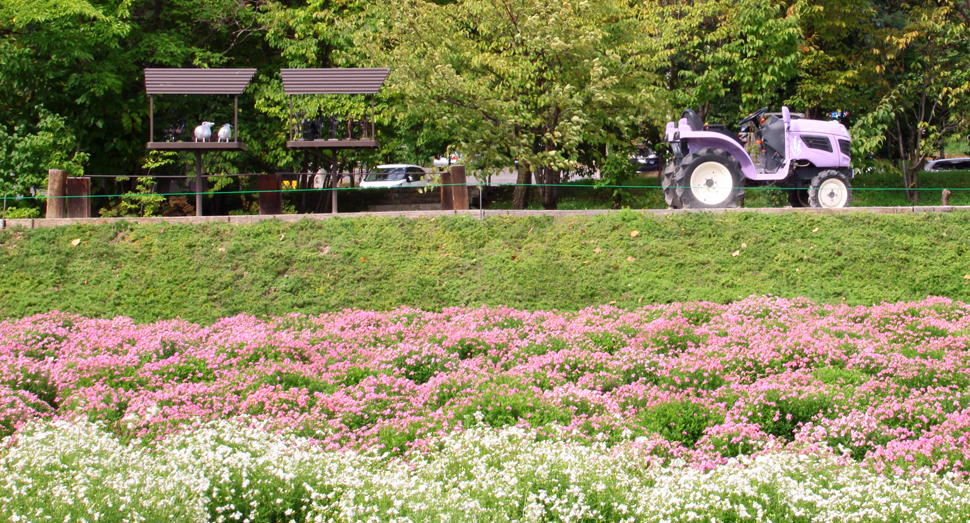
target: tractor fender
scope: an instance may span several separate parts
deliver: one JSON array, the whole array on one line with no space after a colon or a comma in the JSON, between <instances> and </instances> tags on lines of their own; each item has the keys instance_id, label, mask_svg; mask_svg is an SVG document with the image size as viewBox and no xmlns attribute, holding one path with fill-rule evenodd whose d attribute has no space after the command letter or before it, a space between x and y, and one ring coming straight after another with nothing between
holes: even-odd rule
<instances>
[{"instance_id":1,"label":"tractor fender","mask_svg":"<svg viewBox=\"0 0 970 523\"><path fill-rule=\"evenodd\" d=\"M708 131L690 131L684 132L685 126L681 126L680 138L682 143L686 140L688 149L685 154L698 151L704 148L714 148L724 150L737 160L746 179L758 179L758 175L754 164L747 152L738 142L729 137L722 134Z\"/></svg>"}]
</instances>

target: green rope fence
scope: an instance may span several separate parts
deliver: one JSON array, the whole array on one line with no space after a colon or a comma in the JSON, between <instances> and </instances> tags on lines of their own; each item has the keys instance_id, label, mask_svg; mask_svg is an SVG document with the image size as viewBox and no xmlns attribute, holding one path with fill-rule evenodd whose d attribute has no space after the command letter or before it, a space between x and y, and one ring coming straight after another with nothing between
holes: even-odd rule
<instances>
[{"instance_id":1,"label":"green rope fence","mask_svg":"<svg viewBox=\"0 0 970 523\"><path fill-rule=\"evenodd\" d=\"M107 198L161 196L176 196L217 195L260 194L347 191L371 191L376 188L346 187L336 188L319 188L267 190L258 190L210 191L199 193L189 191L172 193L133 193L111 194L71 195L56 197L52 197L44 195L28 196L20 196L8 195L2 196L6 200L35 200L85 198ZM556 187L568 189L576 188L613 189L663 189L659 185L636 185L536 184L511 184L471 185L467 187L515 187L519 186L538 187ZM852 192L874 192L911 191L925 192L948 190L952 192L959 191L970 191L970 187L960 188L877 188L853 187ZM737 188L756 191L761 190L779 190L808 189L804 187L789 187L767 186L758 187L742 186ZM423 186L415 188L427 187L432 190L444 187L466 185L464 184L439 184L432 186ZM671 186L668 188L689 188L689 186ZM393 190L399 188L379 188L383 190Z\"/></svg>"}]
</instances>

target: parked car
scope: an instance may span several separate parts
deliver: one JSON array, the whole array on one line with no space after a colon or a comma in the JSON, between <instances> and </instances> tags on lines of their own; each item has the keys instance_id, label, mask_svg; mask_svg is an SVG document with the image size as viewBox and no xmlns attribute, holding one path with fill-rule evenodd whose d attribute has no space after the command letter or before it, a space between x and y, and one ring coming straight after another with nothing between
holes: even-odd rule
<instances>
[{"instance_id":1,"label":"parked car","mask_svg":"<svg viewBox=\"0 0 970 523\"><path fill-rule=\"evenodd\" d=\"M386 164L384 165L379 165L370 172L365 174L360 183L360 188L376 188L409 187L425 186L427 182L425 169L417 165L403 164Z\"/></svg>"},{"instance_id":2,"label":"parked car","mask_svg":"<svg viewBox=\"0 0 970 523\"><path fill-rule=\"evenodd\" d=\"M643 172L656 171L659 167L659 161L656 152L650 147L646 145L639 145L635 154L630 156L630 161L636 165L638 172Z\"/></svg>"},{"instance_id":3,"label":"parked car","mask_svg":"<svg viewBox=\"0 0 970 523\"><path fill-rule=\"evenodd\" d=\"M926 171L934 172L956 170L970 170L970 158L949 158L945 159L940 159L931 161L925 164L924 169Z\"/></svg>"}]
</instances>

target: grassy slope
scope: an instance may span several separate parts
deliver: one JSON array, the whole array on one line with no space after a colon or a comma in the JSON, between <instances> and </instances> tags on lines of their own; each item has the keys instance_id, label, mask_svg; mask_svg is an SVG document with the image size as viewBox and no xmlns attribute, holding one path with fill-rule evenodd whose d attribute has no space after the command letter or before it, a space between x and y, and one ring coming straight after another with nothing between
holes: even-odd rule
<instances>
[{"instance_id":1,"label":"grassy slope","mask_svg":"<svg viewBox=\"0 0 970 523\"><path fill-rule=\"evenodd\" d=\"M633 307L640 303L704 300L723 302L754 294L808 297L818 301L860 303L919 299L931 294L970 300L967 214L899 215L852 214L819 216L795 213L775 216L749 213L652 216L627 211L607 216L560 218L491 218L482 222L470 218L406 219L357 218L283 223L271 220L241 227L218 224L193 226L114 224L0 232L0 316L18 317L55 309L102 317L125 315L143 321L179 316L199 323L238 313L279 314L298 311L313 313L344 308L385 309L403 305L432 309L456 305L505 305L519 308L571 310L615 301L618 306Z\"/></svg>"}]
</instances>

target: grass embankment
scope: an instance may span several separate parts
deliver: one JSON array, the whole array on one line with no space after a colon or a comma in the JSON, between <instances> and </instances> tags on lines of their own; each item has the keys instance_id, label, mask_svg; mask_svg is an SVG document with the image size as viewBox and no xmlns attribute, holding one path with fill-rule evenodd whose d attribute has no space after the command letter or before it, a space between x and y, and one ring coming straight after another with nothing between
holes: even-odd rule
<instances>
[{"instance_id":1,"label":"grass embankment","mask_svg":"<svg viewBox=\"0 0 970 523\"><path fill-rule=\"evenodd\" d=\"M891 215L852 214L838 215L728 213L655 216L626 211L610 215L581 217L398 219L361 218L295 222L264 221L251 225L137 225L128 223L29 230L0 230L0 316L16 317L56 310L96 317L128 316L142 322L175 317L202 323L240 313L276 315L297 311L311 313L355 307L382 310L404 305L430 310L457 305L504 305L518 308L574 310L608 302L622 307L690 300L729 302L745 296L766 294L854 304L921 299L931 295L970 300L970 232L967 213Z\"/></svg>"}]
</instances>

